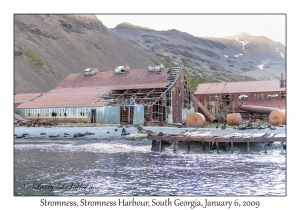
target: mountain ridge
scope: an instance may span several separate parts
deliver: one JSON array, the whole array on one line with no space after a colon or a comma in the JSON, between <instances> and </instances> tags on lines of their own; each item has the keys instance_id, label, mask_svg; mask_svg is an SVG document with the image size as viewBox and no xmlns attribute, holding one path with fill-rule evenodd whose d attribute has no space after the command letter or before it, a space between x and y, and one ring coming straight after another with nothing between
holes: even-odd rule
<instances>
[{"instance_id":1,"label":"mountain ridge","mask_svg":"<svg viewBox=\"0 0 300 210\"><path fill-rule=\"evenodd\" d=\"M157 59L150 53L136 47L111 31L94 15L14 15L14 93L46 92L52 89L71 73L81 73L87 68L91 68L95 67L102 71L113 71L116 66L128 63L131 68L143 68L148 65L149 61Z\"/></svg>"},{"instance_id":2,"label":"mountain ridge","mask_svg":"<svg viewBox=\"0 0 300 210\"><path fill-rule=\"evenodd\" d=\"M262 36L253 36L245 32L241 32L228 37L197 37L187 33L174 29L163 31L146 31L135 29L133 33L124 27L118 28L111 29L116 33L128 41L147 51L154 53L171 60L172 62L186 67L186 73L191 80L195 80L194 83L205 82L218 82L222 81L227 82L239 80L241 81L273 79L279 79L282 72L285 72L285 46L266 37Z\"/></svg>"},{"instance_id":3,"label":"mountain ridge","mask_svg":"<svg viewBox=\"0 0 300 210\"><path fill-rule=\"evenodd\" d=\"M285 47L280 43L276 43L267 38L253 36L247 33L240 34L239 38L235 35L224 38L207 37L203 38L194 36L188 33L175 29L159 31L141 26L135 26L129 23L120 23L114 29L109 29L94 15L14 15L14 83L15 93L47 92L55 87L71 73L81 73L87 68L97 68L101 71L113 71L116 66L127 64L133 69L141 68L146 69L148 65L163 63L166 67L179 66L184 66L190 89L194 91L197 85L202 82L218 82L245 81L280 78L280 72L285 72Z\"/></svg>"}]
</instances>

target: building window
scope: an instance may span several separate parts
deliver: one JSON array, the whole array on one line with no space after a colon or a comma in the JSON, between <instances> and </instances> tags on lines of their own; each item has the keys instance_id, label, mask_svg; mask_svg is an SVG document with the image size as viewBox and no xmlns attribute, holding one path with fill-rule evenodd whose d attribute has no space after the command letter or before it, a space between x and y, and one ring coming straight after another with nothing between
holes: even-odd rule
<instances>
[{"instance_id":1,"label":"building window","mask_svg":"<svg viewBox=\"0 0 300 210\"><path fill-rule=\"evenodd\" d=\"M278 99L278 94L269 94L268 96L269 100Z\"/></svg>"},{"instance_id":2,"label":"building window","mask_svg":"<svg viewBox=\"0 0 300 210\"><path fill-rule=\"evenodd\" d=\"M239 95L239 101L244 101L248 100L248 94L243 94Z\"/></svg>"},{"instance_id":3,"label":"building window","mask_svg":"<svg viewBox=\"0 0 300 210\"><path fill-rule=\"evenodd\" d=\"M213 95L211 96L210 97L210 101L218 101L219 100L219 96L217 95Z\"/></svg>"}]
</instances>

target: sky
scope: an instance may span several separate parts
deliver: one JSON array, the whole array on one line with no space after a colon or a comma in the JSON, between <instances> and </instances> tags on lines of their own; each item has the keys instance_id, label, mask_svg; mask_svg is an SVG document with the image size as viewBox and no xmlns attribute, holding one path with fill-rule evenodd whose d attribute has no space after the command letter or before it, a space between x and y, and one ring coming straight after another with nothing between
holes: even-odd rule
<instances>
[{"instance_id":1,"label":"sky","mask_svg":"<svg viewBox=\"0 0 300 210\"><path fill-rule=\"evenodd\" d=\"M134 25L146 27L158 30L167 30L174 29L191 34L198 37L223 37L233 35L240 32L246 32L251 35L256 36L264 35L276 42L280 42L285 45L286 35L286 15L282 13L278 13L273 15L267 14L260 15L256 14L245 15L247 14L228 14L224 15L218 14L195 14L161 15L156 15L152 14L148 15L142 14L144 15L96 15L103 24L109 28L113 28L117 25L123 22L127 22Z\"/></svg>"}]
</instances>

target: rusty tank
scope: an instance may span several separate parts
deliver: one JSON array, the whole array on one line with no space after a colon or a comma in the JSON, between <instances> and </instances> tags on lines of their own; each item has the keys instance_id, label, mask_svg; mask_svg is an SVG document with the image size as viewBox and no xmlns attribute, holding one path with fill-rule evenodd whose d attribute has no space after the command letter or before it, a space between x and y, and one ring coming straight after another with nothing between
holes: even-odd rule
<instances>
[{"instance_id":1,"label":"rusty tank","mask_svg":"<svg viewBox=\"0 0 300 210\"><path fill-rule=\"evenodd\" d=\"M233 114L228 114L226 118L226 121L228 125L241 125L242 123L242 118L240 113L231 113Z\"/></svg>"},{"instance_id":2,"label":"rusty tank","mask_svg":"<svg viewBox=\"0 0 300 210\"><path fill-rule=\"evenodd\" d=\"M270 113L269 117L269 121L270 125L274 126L285 125L286 125L286 110L281 110L277 109L279 110L274 110Z\"/></svg>"},{"instance_id":3,"label":"rusty tank","mask_svg":"<svg viewBox=\"0 0 300 210\"><path fill-rule=\"evenodd\" d=\"M205 116L200 113L193 113L189 115L188 115L186 119L185 123L187 127L203 127L206 125L206 121Z\"/></svg>"}]
</instances>

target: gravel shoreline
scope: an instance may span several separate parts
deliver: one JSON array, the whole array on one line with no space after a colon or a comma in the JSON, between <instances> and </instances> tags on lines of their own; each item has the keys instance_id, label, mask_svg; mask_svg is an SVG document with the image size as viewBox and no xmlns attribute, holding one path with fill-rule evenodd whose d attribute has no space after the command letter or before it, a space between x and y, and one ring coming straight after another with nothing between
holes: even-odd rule
<instances>
[{"instance_id":1,"label":"gravel shoreline","mask_svg":"<svg viewBox=\"0 0 300 210\"><path fill-rule=\"evenodd\" d=\"M20 141L32 139L45 140L60 140L93 139L99 140L104 139L112 139L145 138L146 134L140 135L138 132L137 126L124 126L125 130L131 135L125 136L121 135L123 126L114 125L107 125L103 126L72 126L64 126L42 127L14 127L14 137L15 141ZM274 133L275 135L280 134L286 134L286 127L285 126L281 127L276 127L275 131L268 128L259 130L257 129L237 130L232 128L222 130L221 128L196 128L197 131L209 132L214 135L221 136L230 134L235 133L265 133L269 134ZM195 128L188 128L184 127L180 128L175 127L147 126L143 126L144 129L150 130L156 133L161 132L165 134L179 134L184 132L188 130L189 131L195 130ZM92 133L92 135L87 135L80 137L74 137L74 134L80 133L84 133L87 132ZM59 134L59 137L48 137L55 134ZM65 133L70 135L64 135Z\"/></svg>"}]
</instances>

